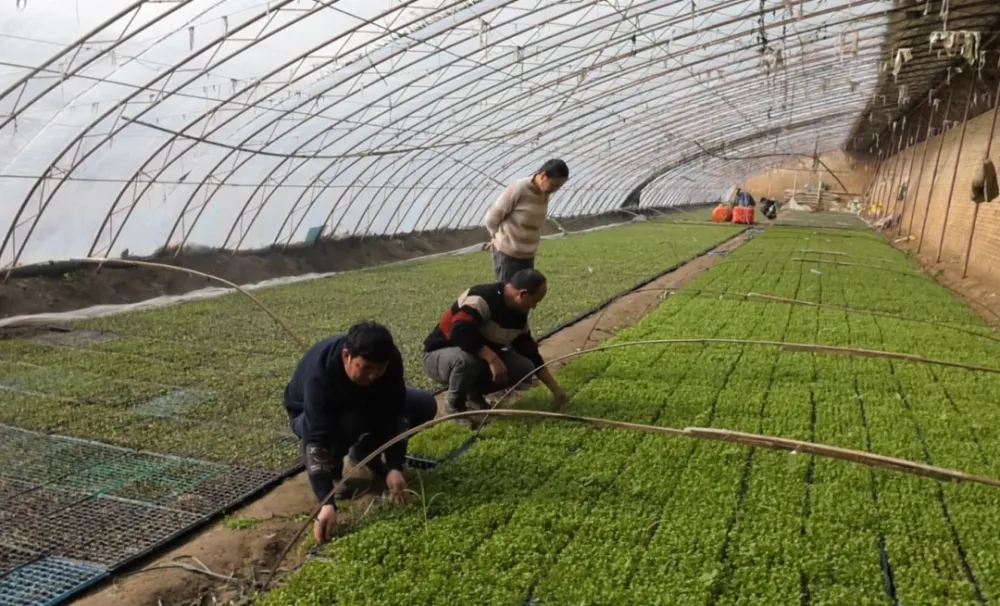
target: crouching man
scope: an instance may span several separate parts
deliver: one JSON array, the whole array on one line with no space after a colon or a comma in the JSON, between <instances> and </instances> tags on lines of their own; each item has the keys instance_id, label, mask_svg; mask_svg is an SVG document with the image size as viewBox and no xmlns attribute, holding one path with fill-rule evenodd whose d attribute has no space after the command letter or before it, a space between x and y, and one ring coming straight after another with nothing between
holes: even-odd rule
<instances>
[{"instance_id":1,"label":"crouching man","mask_svg":"<svg viewBox=\"0 0 1000 606\"><path fill-rule=\"evenodd\" d=\"M484 396L516 384L544 363L528 325L528 313L542 301L547 291L546 278L535 269L522 269L514 274L509 281L474 286L462 294L445 313L424 342L424 368L430 377L447 388L447 414L466 411L470 405L477 410L488 407ZM535 374L551 391L558 407L565 403L566 395L548 369L544 367Z\"/></svg>"},{"instance_id":2,"label":"crouching man","mask_svg":"<svg viewBox=\"0 0 1000 606\"><path fill-rule=\"evenodd\" d=\"M353 325L347 333L328 338L311 347L299 362L284 392L284 402L292 430L299 438L310 485L318 500L322 500L343 477L344 457L354 466L383 444L409 428L430 421L437 414L434 395L405 386L402 358L388 329L378 324L367 322ZM394 445L366 465L374 480L383 480L391 498L399 503L405 501L407 487L402 471L407 445L405 440ZM329 539L336 520L336 505L331 501L320 509L314 528L316 539L321 543ZM333 497L339 499L354 496L342 487Z\"/></svg>"}]
</instances>

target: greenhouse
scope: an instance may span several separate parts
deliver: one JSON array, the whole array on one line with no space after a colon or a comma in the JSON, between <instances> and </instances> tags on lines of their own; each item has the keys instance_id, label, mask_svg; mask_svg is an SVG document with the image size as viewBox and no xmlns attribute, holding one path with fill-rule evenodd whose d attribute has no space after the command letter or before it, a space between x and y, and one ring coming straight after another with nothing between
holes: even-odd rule
<instances>
[{"instance_id":1,"label":"greenhouse","mask_svg":"<svg viewBox=\"0 0 1000 606\"><path fill-rule=\"evenodd\" d=\"M498 606L1000 604L1000 297L1000 189L995 162L1000 101L1000 3L990 0L7 0L0 9L0 606L413 606L486 604Z\"/></svg>"}]
</instances>

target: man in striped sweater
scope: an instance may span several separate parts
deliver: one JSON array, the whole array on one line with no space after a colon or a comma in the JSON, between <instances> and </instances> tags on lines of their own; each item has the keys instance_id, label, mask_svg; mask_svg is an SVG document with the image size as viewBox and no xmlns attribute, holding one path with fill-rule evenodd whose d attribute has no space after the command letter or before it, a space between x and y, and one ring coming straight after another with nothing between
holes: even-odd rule
<instances>
[{"instance_id":1,"label":"man in striped sweater","mask_svg":"<svg viewBox=\"0 0 1000 606\"><path fill-rule=\"evenodd\" d=\"M519 270L534 267L534 260L541 237L541 232L547 219L549 197L564 185L569 176L569 169L564 161L557 159L547 160L533 176L519 180L507 187L496 202L488 209L485 219L485 225L491 237L489 247L492 251L495 280L505 283Z\"/></svg>"},{"instance_id":2,"label":"man in striped sweater","mask_svg":"<svg viewBox=\"0 0 1000 606\"><path fill-rule=\"evenodd\" d=\"M496 392L518 382L542 366L544 362L528 325L528 314L546 295L547 285L545 276L533 269L524 269L517 272L509 281L475 286L465 291L445 313L424 342L424 367L430 377L447 388L447 410L449 414L467 410L467 403L480 410L488 407L483 395ZM565 402L566 394L547 368L542 368L535 374L551 391L558 407Z\"/></svg>"}]
</instances>

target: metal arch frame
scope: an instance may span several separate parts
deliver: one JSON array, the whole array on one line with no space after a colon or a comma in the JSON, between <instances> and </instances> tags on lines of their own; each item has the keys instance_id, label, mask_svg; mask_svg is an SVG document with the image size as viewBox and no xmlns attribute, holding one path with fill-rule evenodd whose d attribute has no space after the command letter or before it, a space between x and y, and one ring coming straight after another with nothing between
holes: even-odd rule
<instances>
[{"instance_id":1,"label":"metal arch frame","mask_svg":"<svg viewBox=\"0 0 1000 606\"><path fill-rule=\"evenodd\" d=\"M214 39L197 50L191 52L180 62L171 68L156 76L146 84L137 89L89 124L61 150L39 177L26 196L12 220L11 225L0 245L0 256L15 233L21 216L35 193L48 180L58 164L74 146L78 148L75 155L79 155L79 150L91 130L125 106L147 89L151 89L162 80L172 78L182 66L196 59L214 47L221 47L229 38L258 21L268 17L295 0L274 0L278 3L277 7L268 6L264 12L256 14L235 28ZM125 127L116 125L119 119L115 119L116 124L111 133L104 136L101 141L83 154L82 158L74 158L72 165L68 170L59 170L63 173L56 185L40 204L39 212L34 218L24 241L15 253L10 269L6 272L5 279L9 278L10 271L17 262L45 210L55 195L71 174L88 158ZM204 76L213 69L269 37L265 36L254 40L215 64L197 70L195 76L187 80L177 89L162 96L159 101L168 98L192 82ZM140 117L158 105L151 104L148 108L139 113Z\"/></svg>"},{"instance_id":2,"label":"metal arch frame","mask_svg":"<svg viewBox=\"0 0 1000 606\"><path fill-rule=\"evenodd\" d=\"M418 108L410 110L410 112L402 116L400 116L395 120L382 128L382 132L391 128L396 123L410 118L415 112L425 108L430 105L440 103L440 99L435 99ZM395 89L384 94L379 100L387 98L399 91L407 89L410 86L426 77L426 75L422 76L424 77L416 78L405 84L400 86ZM318 182L322 180L322 175L331 168L327 166L314 177L313 182L309 184L308 188L312 188ZM431 73L444 69L453 64L466 59L469 55L459 56L457 60L440 67L437 69L430 72ZM333 214L339 206L339 203L343 196L343 193L341 196L328 214L325 223L328 223ZM293 214L297 211L303 196L300 196L288 214L289 216ZM304 217L311 210L311 206L319 196L314 194L313 198L301 216ZM498 68L489 68L498 71L519 64L516 60ZM450 82L454 80L467 77L467 73L464 73L445 80L445 82ZM287 221L284 221L275 238L275 244L280 239L282 231ZM290 231L290 237L294 237L294 234L301 222L301 217L300 220ZM489 89L485 91L477 91L477 97L483 96L489 93ZM521 33L516 33L512 35L502 39L501 40L505 41L511 38L519 36ZM570 39L571 41L589 34L593 32L589 32L582 34ZM335 176L329 179L326 179L327 185L337 178ZM347 190L357 182L357 178L356 180L343 189ZM358 163L355 161L350 164L345 170L351 168ZM416 98L419 94L409 97L406 101ZM568 15L580 9L575 9L564 14ZM480 101L476 98L471 105L473 106ZM320 194L324 193L326 187L325 187L319 191ZM491 88L503 88L499 84ZM509 21L509 23L516 22L520 18ZM323 134L319 133L312 138L314 139ZM462 41L449 46L455 46L465 41ZM389 112L383 111L379 116ZM302 145L306 145L312 141L312 139L304 144ZM608 17L605 16L598 19L605 19ZM284 183L284 180L279 183L279 186ZM442 85L439 81L436 85ZM285 177L286 180L290 175L290 174ZM478 54L478 50L473 52ZM413 63L415 64L420 62L418 61ZM465 100L469 100L468 96ZM425 41L424 43L430 44ZM521 130L527 130L522 128ZM352 116L356 114L351 114Z\"/></svg>"},{"instance_id":3,"label":"metal arch frame","mask_svg":"<svg viewBox=\"0 0 1000 606\"><path fill-rule=\"evenodd\" d=\"M617 172L616 169L622 165L634 165L635 161L627 155L629 153L633 156L637 156L641 157L647 153L651 147L659 146L662 143L658 140L649 145L639 148L635 152L626 152L626 155L620 153L616 156L620 159L617 166L610 167L610 172ZM618 126L614 124L609 124L595 129L592 128L588 131L593 134L599 135L602 130ZM824 69L829 67L828 62L824 61L817 61L817 65L809 66L810 70ZM695 127L710 119L704 118L693 123ZM676 119L683 121L687 116L683 114L679 114ZM704 112L699 108L690 113L699 114ZM645 101L640 101L632 107L645 104ZM659 108L651 108L647 111L654 111ZM708 92L712 92L715 90L710 88ZM600 144L595 142L592 146ZM655 92L656 88L650 90ZM749 68L745 71L748 71L753 68ZM726 138L723 134L722 139ZM571 134L576 131L570 131ZM431 217L435 214L432 212ZM641 180L641 177L636 178ZM673 82L668 84L675 84ZM839 99L835 102L841 101ZM480 212L482 208L480 205Z\"/></svg>"},{"instance_id":4,"label":"metal arch frame","mask_svg":"<svg viewBox=\"0 0 1000 606\"><path fill-rule=\"evenodd\" d=\"M662 57L635 65L631 67L623 73L629 73L635 71L643 70L647 69L650 64L656 63L664 59ZM416 220L415 229L421 229L420 221L423 217L419 215ZM621 55L619 55L609 60L606 60L603 64L607 64L611 63L616 62ZM742 18L737 17L726 23L734 23L742 21ZM619 87L619 90L623 90L628 88L635 83L630 83L630 84ZM509 103L516 103L519 99L515 98L507 101ZM690 33L689 35L696 35L703 32L699 31L695 31ZM594 99L600 97L594 97L587 100L588 104L592 103ZM428 217L433 217L436 211L436 207ZM737 35L732 35L727 37L726 39L738 37L738 33ZM494 128L497 126L493 124L482 128L490 128L490 127ZM686 20L687 17L675 18L681 21ZM530 92L522 96L530 98L531 94ZM598 81L592 79L589 84L591 85ZM731 5L735 6L740 3L726 4L727 7ZM332 231L334 233L336 232L336 228L340 226L337 224ZM495 106L489 109L496 111L497 107ZM362 216L367 213L367 209L362 212ZM714 57L709 57L703 60L707 60L706 61L711 59ZM615 74L615 76L620 76L622 72L617 73L619 74ZM582 35L587 35L591 33L589 31ZM604 110L604 106L600 106L600 110ZM546 67L551 67L551 64L546 64ZM685 53L682 52L681 53L677 53L677 55L681 55ZM571 62L573 60L572 56L569 57ZM541 88L550 88L543 85ZM409 212L409 207L405 213L408 214ZM723 24L715 24L718 26L725 25ZM674 71L678 70L671 70L671 74ZM593 67L591 67L589 71L593 69ZM503 107L503 104L498 107ZM669 19L676 19L672 17ZM558 65L560 66L563 64L561 63ZM645 50L645 46L642 50ZM579 86L575 88L579 89ZM412 208L412 202L410 206ZM427 225L429 227L429 221ZM346 215L347 210L344 214ZM639 14L644 14L643 12ZM570 62L568 61L564 61L564 62ZM487 113L486 111L482 113ZM694 50L693 48L690 50ZM355 230L357 226L356 224ZM579 119L579 117L576 118Z\"/></svg>"},{"instance_id":5,"label":"metal arch frame","mask_svg":"<svg viewBox=\"0 0 1000 606\"><path fill-rule=\"evenodd\" d=\"M631 66L630 70L636 70L647 69L648 65L654 63L658 63L664 59L661 57L632 67ZM881 13L874 13L867 16L870 18L877 18L881 16ZM420 218L417 219L417 224L415 225L415 229L420 230L422 226L420 224ZM708 61L716 57L716 56L711 56L699 61ZM726 38L737 38L740 34L735 34L733 35ZM734 18L732 22L738 22L742 20L739 18ZM772 24L773 27L777 27L783 25L780 23L776 24ZM621 88L628 88L629 85L626 85ZM409 207L404 215L409 213ZM328 217L327 221L329 221L329 216L332 216L332 210L331 213ZM814 29L818 29L822 26L818 26ZM592 101L594 99L588 99L588 102ZM365 212L364 210L361 215L364 216ZM335 234L336 229L331 231ZM512 102L517 100L515 98ZM857 20L853 19L852 22ZM676 71L675 69L671 71ZM494 107L490 109L495 109ZM412 207L412 202L410 206ZM878 1L874 0L872 1ZM717 55L718 56L722 55Z\"/></svg>"},{"instance_id":6,"label":"metal arch frame","mask_svg":"<svg viewBox=\"0 0 1000 606\"><path fill-rule=\"evenodd\" d=\"M811 140L819 132L830 129L841 129L844 125L825 122L818 122L807 126L785 140L786 143L804 139ZM685 165L680 165L662 174L648 184L645 188L655 188L659 184L675 178L683 178L692 169L691 164L698 159L694 159ZM745 164L755 164L750 160L728 160L707 156L703 158L709 161L706 167L702 167L702 174L707 173L707 166L724 166L728 168ZM772 142L768 139L752 140L746 144L751 147L750 152L761 146L766 146ZM595 212L607 212L613 205L614 201L610 204L606 202L594 209ZM686 185L679 189L689 190L694 186ZM706 190L708 186L698 186L698 190ZM756 164L765 164L765 162L757 162Z\"/></svg>"},{"instance_id":7,"label":"metal arch frame","mask_svg":"<svg viewBox=\"0 0 1000 606\"><path fill-rule=\"evenodd\" d=\"M332 213L335 212L336 208L340 207L339 206L335 206L335 207L328 216L332 216ZM366 213L367 215L367 208L366 210L362 212L362 216L364 216ZM293 227L292 233L292 237L294 236L294 232L295 230ZM734 22L739 21L739 19L735 19ZM293 211L294 213L294 210L297 210L297 206ZM278 237L280 238L280 232ZM591 32L587 32L588 34ZM314 198L316 197L314 194ZM343 195L342 193L342 195L341 198ZM339 204L339 199L338 202ZM585 33L584 35L586 35ZM349 212L349 209L348 210Z\"/></svg>"},{"instance_id":8,"label":"metal arch frame","mask_svg":"<svg viewBox=\"0 0 1000 606\"><path fill-rule=\"evenodd\" d=\"M309 55L330 45L344 37L349 37L361 29L362 25L358 25L324 41L286 62L232 94L213 108L204 112L191 121L175 135L166 141L142 163L120 189L104 219L102 226L96 235L88 256L92 255L104 230L129 187L138 184L138 179L164 150L170 150L181 134L206 120L244 94L251 93L259 86L259 82L271 77L292 66L307 59ZM258 104L287 89L296 83L335 63L339 59L339 54L313 67L260 98L257 104L248 104L218 125L203 133L202 137L207 137L228 125L246 113L259 108ZM199 142L193 142L172 158L169 152L158 171L139 192L135 192L126 212L126 217L111 237L109 249L113 247L136 206L150 186L172 165L183 158L187 152L197 147ZM326 0L284 26L268 34L261 41L305 19L339 0ZM309 103L311 98L297 107L280 111L278 121L284 119ZM418 0L405 0L393 11L405 9ZM364 48L364 43L351 48L348 53ZM342 67L348 67L360 61L355 59ZM184 210L177 216L177 223L183 218ZM248 139L236 147L245 145ZM207 181L209 174L203 181Z\"/></svg>"},{"instance_id":9,"label":"metal arch frame","mask_svg":"<svg viewBox=\"0 0 1000 606\"><path fill-rule=\"evenodd\" d=\"M285 181L300 168L308 163L312 160L303 160L297 167L289 169L288 171L275 186L271 193L265 196L257 208L251 221L240 238L236 247L237 251L243 240L264 207L269 202L275 191L284 185ZM460 57L453 61L438 67L427 74L422 74L411 79L407 82L385 93L373 103L389 98L400 91L404 91L414 84L427 78L430 74L447 69L450 66L458 63L465 59ZM286 215L285 219L279 227L274 242L276 244L281 232L292 216L296 211L306 192L314 189L317 184L324 180L321 176L325 170L317 174L300 195L289 211ZM251 202L261 188L259 185L251 194L241 210L238 214L223 246L224 248L231 237L234 230L237 224L245 214ZM314 193L313 198L302 214L303 219L311 209L312 205L318 197L324 193L327 188L336 178L336 176L329 179L324 179L327 183L316 193ZM313 135L298 146L295 151L296 154L318 138L325 138L327 134L327 130L321 130ZM410 113L400 117L383 127L382 131L389 130L395 124L412 116L414 109ZM368 108L362 108L354 111L344 118L337 120L336 124L339 124L359 114L366 112ZM270 171L264 180L269 179L284 166L284 161L275 165ZM365 159L362 156L354 159L344 170L348 169ZM419 58L406 66L415 66L427 59ZM456 25L480 18L478 15L473 15L466 20ZM358 142L348 149L348 154L362 144ZM418 92L405 100L404 103L416 98L421 94ZM499 8L511 4L517 0L506 0ZM356 184L356 180L344 188L347 191ZM445 82L450 82L463 75L448 78ZM449 46L456 46L466 41L464 39ZM336 84L324 90L321 95L338 85ZM391 112L391 109L382 111L378 116ZM377 64L373 62L373 69L384 60L380 60ZM301 223L301 218L292 232L293 233ZM322 109L323 112L332 107L332 104ZM317 155L326 148L322 147L317 151ZM234 170L238 170L244 164L242 163ZM427 104L429 105L440 101L436 100ZM419 41L419 43L427 44L427 41ZM221 184L216 187L216 192L221 186ZM521 34L516 34L510 37L515 37ZM332 160L331 165L337 162ZM412 150L406 153L413 153ZM349 98L352 94L344 98ZM281 140L279 136L276 140Z\"/></svg>"},{"instance_id":10,"label":"metal arch frame","mask_svg":"<svg viewBox=\"0 0 1000 606\"><path fill-rule=\"evenodd\" d=\"M585 200L580 199L582 200L577 201L573 201L573 205L569 207L571 208L575 210L575 209L581 205L579 204ZM103 121L103 118L97 122L98 124ZM596 196L598 194L594 193L593 192L592 196ZM647 92L649 91L644 91L644 95ZM383 132L385 130L384 126L383 128ZM48 178L46 174L46 177L42 177L44 178ZM378 213L376 213L376 218L378 215ZM655 61L659 61L660 59L655 60ZM412 208L412 203L411 206L408 208ZM569 201L570 200L567 200L567 204ZM385 187L385 184L382 186ZM50 171L46 171L47 173ZM51 195L55 195L54 193ZM404 217L406 216L404 213ZM29 232L29 236L30 238L30 234ZM69 145L72 146L73 144ZM204 185L204 181L203 184L201 185ZM392 190L395 191L395 190L396 189ZM183 89L178 89L181 90ZM353 182L352 185L353 187ZM376 199L378 198L373 198ZM390 222L391 224L391 219Z\"/></svg>"},{"instance_id":11,"label":"metal arch frame","mask_svg":"<svg viewBox=\"0 0 1000 606\"><path fill-rule=\"evenodd\" d=\"M737 159L731 160L715 157L708 157L706 166L714 168L725 168L730 174L736 170L745 170L747 166L752 167L756 170L774 162L767 162L768 158L754 158L752 155L746 159ZM840 125L818 124L809 127L796 135L792 138L810 142L818 133L830 128L844 128ZM676 175L672 171L658 177L648 184L647 188L655 192L659 189L670 186L670 179ZM758 145L762 144L767 145L767 141L753 143L754 147L739 153L753 153Z\"/></svg>"},{"instance_id":12,"label":"metal arch frame","mask_svg":"<svg viewBox=\"0 0 1000 606\"><path fill-rule=\"evenodd\" d=\"M16 123L17 118L27 109L61 84L61 80L50 86L20 107L18 105L28 83L34 77L75 50L74 60L89 40L131 13L139 13L148 0L134 0L132 3L97 26L20 78L6 89L0 92L0 100L5 99L17 89L21 88L11 113L0 120L0 131L12 122ZM120 45L194 0L179 0L174 7L146 23L124 38L120 38L108 48L102 50L80 65L73 67L71 73L58 72L65 77L73 77L92 63L104 57ZM133 22L137 15L132 15L129 24Z\"/></svg>"},{"instance_id":13,"label":"metal arch frame","mask_svg":"<svg viewBox=\"0 0 1000 606\"><path fill-rule=\"evenodd\" d=\"M395 120L391 122L381 129L384 131L396 124L411 117L417 112L431 105L437 104L441 102L441 98L436 98L420 106L410 110L409 113L400 116ZM426 78L428 74L425 74L411 80L405 84L397 87L397 88L385 93L376 101L380 101L390 97L400 91L405 90L414 84ZM428 72L431 74L446 69L452 65L468 59L468 57L474 54L478 54L479 50L478 48L475 52L462 56L458 56L455 60ZM318 193L313 196L313 199L302 214L303 217L308 214L313 202L326 190L327 186L335 180L338 176L334 176L331 178L326 178L327 185L320 189ZM502 85L498 84L484 91L478 91L476 94L476 100L468 105L473 106L480 101L477 98L489 94L491 89L503 89ZM342 199L344 194L342 192L328 214L324 224L329 222L335 211L339 208L339 204ZM311 188L319 181L323 179L322 175L328 170L329 170L334 163L331 163L331 165L326 167L315 176L308 187ZM325 134L321 131L299 146L298 150L302 149L316 139L324 135ZM515 56L515 60L496 68L489 68L499 71L515 66L519 63ZM455 80L466 78L468 74L467 72L451 77L444 81L444 83L449 83ZM298 208L303 196L300 195L299 198L288 213L290 215L294 213ZM281 187L284 183L298 167L292 170L294 171L288 173L276 186L276 188ZM518 32L501 39L502 42L519 36L522 34ZM592 31L587 32L568 39L571 41L592 33ZM343 169L345 170L349 169L356 165L360 160L359 158ZM569 15L581 10L579 7L564 13L565 15ZM407 102L421 95L419 92L403 101ZM349 191L349 188L354 186L360 177L352 182L344 191ZM461 44L467 40L461 40L461 41L450 44L447 48ZM377 116L379 117L391 111L391 110L384 110ZM524 17L519 17L505 23L513 23ZM275 238L275 244L280 237L280 228ZM293 237L297 227L296 225L290 232ZM413 66L423 61L423 59L418 60L413 62ZM281 167L280 166L273 168L271 174L272 174ZM608 19L604 16L594 20L595 21ZM443 82L438 82L434 84L439 87ZM430 44L430 41L420 41L425 44ZM468 21L474 20L477 17L470 17ZM504 3L501 7L511 3L510 1ZM302 162L299 167L304 166L307 162ZM467 97L464 101L469 102L471 98ZM266 200L261 203L261 209L266 202ZM360 112L355 112L349 115L353 116ZM444 50L439 47L437 51L441 52ZM287 220L282 225L281 229L283 229ZM357 144L351 148L352 150L356 148ZM251 226L247 226L247 230L249 230ZM409 138L404 140L409 142ZM336 232L336 229L330 231ZM480 64L480 68L484 65ZM455 90L461 90L459 88ZM442 136L438 138L444 138ZM596 31L600 30L592 30Z\"/></svg>"},{"instance_id":14,"label":"metal arch frame","mask_svg":"<svg viewBox=\"0 0 1000 606\"><path fill-rule=\"evenodd\" d=\"M201 215L209 200L218 192L228 179L232 175L249 161L251 157L248 157L231 170L228 173L220 182L216 183L212 193L207 195L208 199L200 206L199 211L187 233L182 238L181 247L185 243L187 239ZM229 153L213 167L206 177L202 181L188 199L178 217L178 222L188 211L195 197L202 187L208 187L207 183L217 169L230 158L233 154ZM340 85L346 83L355 78L359 78L365 74L367 67L362 71L326 88L322 92L315 94L306 101L299 105L298 107L305 105L314 100L323 96L328 92ZM408 46L401 48L396 48L394 52L386 57L380 59L376 62L369 57L369 63L377 72L377 66L385 61L390 60L397 55L404 54L412 48ZM279 117L258 128L255 132L245 138L241 145L244 145L255 136L266 130L271 126L281 121L284 117ZM326 111L338 103L354 95L353 91L352 93L328 105L306 120L321 116ZM302 149L311 142L320 137L326 137L328 130L321 130L296 149L296 153ZM300 127L303 123L300 123L264 144L263 149L280 140L286 134ZM291 173L289 173L280 181L275 185L275 189L280 188ZM261 180L261 184L254 190L250 200L264 184L269 177ZM167 244L176 230L177 224L176 223L167 238ZM271 175L289 159L285 159L276 167L272 169ZM413 43L417 44L426 43L426 41L418 41L407 35ZM394 34L391 31L379 37L382 38L390 37ZM310 160L304 160L299 166L305 165ZM236 220L237 223L244 211L241 211ZM439 11L434 11L431 15L436 15ZM423 57L416 62L424 61ZM337 124L343 123L341 119ZM350 114L354 116L357 112ZM244 210L248 206L244 205ZM509 2L512 0L505 0Z\"/></svg>"},{"instance_id":15,"label":"metal arch frame","mask_svg":"<svg viewBox=\"0 0 1000 606\"><path fill-rule=\"evenodd\" d=\"M654 149L661 145L661 141L657 140L649 145L626 152L625 155L621 154L617 155L617 164L605 169L615 173L620 166L630 166L635 164L635 160L628 155L642 157L648 153L650 149ZM608 128L612 128L616 125L607 125L591 132L600 132L601 129ZM820 64L810 69L824 68L826 64ZM695 121L695 127L704 121ZM641 180L641 177L634 177L638 180ZM681 115L681 120L685 117Z\"/></svg>"},{"instance_id":16,"label":"metal arch frame","mask_svg":"<svg viewBox=\"0 0 1000 606\"><path fill-rule=\"evenodd\" d=\"M819 132L826 130L838 130L845 127L841 124L832 124L826 121L808 125L784 141L788 143L793 143L801 138L810 140ZM693 158L692 161L667 171L648 184L646 188L655 188L658 183L686 176L692 169L692 163L698 160ZM747 162L740 160L722 160L718 158L707 157L709 166L716 165L730 166ZM589 209L593 213L608 212L612 207L621 201L609 200ZM770 140L761 139L747 142L751 152L759 147L770 144ZM700 174L706 174L707 169L703 168ZM682 188L689 189L693 186L682 186ZM700 186L699 189L705 189L706 186ZM763 161L756 164L764 164Z\"/></svg>"},{"instance_id":17,"label":"metal arch frame","mask_svg":"<svg viewBox=\"0 0 1000 606\"><path fill-rule=\"evenodd\" d=\"M644 91L644 95L655 91L657 89L653 88L655 89L650 89L646 91ZM432 211L430 217L433 217L436 212L436 210ZM562 133L561 136L564 137L567 135L567 133ZM439 222L438 226L434 228L440 228L441 223ZM416 229L420 229L420 225L416 225ZM873 17L877 17L879 15L872 15ZM710 57L705 60L709 60L713 57ZM576 131L571 131L568 134L573 134L571 133ZM575 118L579 121L579 116ZM781 25L780 23L775 25L776 26ZM644 101L643 101L642 103L648 103ZM622 88L628 88L626 87L628 86L624 87ZM643 67L645 66L640 66Z\"/></svg>"}]
</instances>

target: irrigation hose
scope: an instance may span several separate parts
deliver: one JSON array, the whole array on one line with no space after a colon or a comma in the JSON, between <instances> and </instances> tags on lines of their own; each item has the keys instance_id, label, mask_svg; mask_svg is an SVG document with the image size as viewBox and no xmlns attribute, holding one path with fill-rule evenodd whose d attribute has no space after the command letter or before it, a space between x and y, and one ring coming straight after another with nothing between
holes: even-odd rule
<instances>
[{"instance_id":1,"label":"irrigation hose","mask_svg":"<svg viewBox=\"0 0 1000 606\"><path fill-rule=\"evenodd\" d=\"M564 360L590 353L636 346L683 344L734 344L778 347L787 351L823 353L906 361L1000 374L1000 369L925 358L917 355L873 350L776 341L711 338L689 338L685 339L661 339L609 344L566 354L547 361L508 389L488 411L470 411L455 413L436 418L399 434L376 449L356 464L354 469L360 469L397 443L443 422L468 417L482 417L475 435L478 436L490 416L531 417L586 423L597 427L625 429L657 434L700 439L728 441L775 450L802 452L935 479L941 481L969 482L1000 487L1000 480L963 472L865 452L815 443L721 429L693 427L679 429L540 411L501 409L496 407L522 383L542 369ZM298 543L321 509L346 482L352 476L348 472L314 508L306 520L282 551L261 587L262 593L270 586L291 548Z\"/></svg>"}]
</instances>

